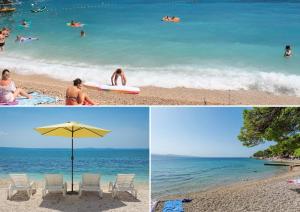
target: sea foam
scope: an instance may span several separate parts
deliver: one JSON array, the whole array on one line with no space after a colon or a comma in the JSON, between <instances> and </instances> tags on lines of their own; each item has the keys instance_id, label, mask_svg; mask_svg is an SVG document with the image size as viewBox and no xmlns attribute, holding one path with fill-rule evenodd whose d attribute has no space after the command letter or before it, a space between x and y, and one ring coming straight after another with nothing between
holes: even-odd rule
<instances>
[{"instance_id":1,"label":"sea foam","mask_svg":"<svg viewBox=\"0 0 300 212\"><path fill-rule=\"evenodd\" d=\"M180 87L204 89L217 90L256 90L274 93L275 94L283 94L300 96L300 76L292 74L288 74L273 72L268 72L257 70L257 68L240 68L224 66L216 67L203 67L195 65L176 65L160 67L135 67L128 65L121 65L125 71L127 76L129 85L136 86L155 86L169 88ZM54 78L69 81L79 77L85 81L99 82L103 84L109 84L111 75L116 68L120 67L120 65L93 65L81 63L41 60L37 60L26 57L18 57L2 55L0 62L0 67L10 69L21 74L40 74L47 75Z\"/></svg>"}]
</instances>

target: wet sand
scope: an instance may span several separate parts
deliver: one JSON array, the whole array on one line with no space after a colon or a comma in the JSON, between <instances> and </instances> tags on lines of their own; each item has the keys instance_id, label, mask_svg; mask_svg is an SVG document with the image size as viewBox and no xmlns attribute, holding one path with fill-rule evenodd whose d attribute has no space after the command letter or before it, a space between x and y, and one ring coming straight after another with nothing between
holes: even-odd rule
<instances>
[{"instance_id":1,"label":"wet sand","mask_svg":"<svg viewBox=\"0 0 300 212\"><path fill-rule=\"evenodd\" d=\"M116 93L110 92L100 91L88 88L84 88L84 90L98 105L300 105L300 97L282 95L276 95L264 92L256 91L249 91L245 90L233 91L207 90L201 89L179 88L142 87L141 88L141 92L137 95ZM65 91L68 86L72 85L72 81L62 81L50 78L50 77L42 75L24 75L13 73L12 75L13 79L18 87L22 87L28 91L39 91L47 95L64 99L65 95ZM61 101L57 104L63 105L65 101Z\"/></svg>"},{"instance_id":2,"label":"wet sand","mask_svg":"<svg viewBox=\"0 0 300 212\"><path fill-rule=\"evenodd\" d=\"M161 211L163 204L163 200L170 199L180 199L189 198L194 199L189 203L184 203L184 208L186 212L193 211L202 212L206 211L231 212L254 211L267 212L271 211L286 212L294 212L299 211L300 205L300 185L287 184L287 179L300 178L300 171L297 167L296 171L289 172L275 176L259 180L245 181L222 187L210 189L206 191L178 195L174 195L161 198L162 202L159 202L155 211Z\"/></svg>"}]
</instances>

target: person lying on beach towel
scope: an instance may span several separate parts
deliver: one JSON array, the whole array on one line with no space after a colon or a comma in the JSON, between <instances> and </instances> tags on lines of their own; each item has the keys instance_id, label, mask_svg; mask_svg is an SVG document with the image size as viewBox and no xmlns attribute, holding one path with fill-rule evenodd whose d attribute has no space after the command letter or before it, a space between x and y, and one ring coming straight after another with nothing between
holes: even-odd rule
<instances>
[{"instance_id":1,"label":"person lying on beach towel","mask_svg":"<svg viewBox=\"0 0 300 212\"><path fill-rule=\"evenodd\" d=\"M111 77L111 80L112 86L117 86L117 82L119 77L121 78L122 85L125 86L126 86L127 81L124 71L120 68L118 68L113 74Z\"/></svg>"},{"instance_id":2,"label":"person lying on beach towel","mask_svg":"<svg viewBox=\"0 0 300 212\"><path fill-rule=\"evenodd\" d=\"M82 80L78 78L73 81L73 86L70 86L66 91L66 105L95 105L94 101L89 98L86 94L82 92Z\"/></svg>"},{"instance_id":3,"label":"person lying on beach towel","mask_svg":"<svg viewBox=\"0 0 300 212\"><path fill-rule=\"evenodd\" d=\"M10 71L6 69L2 71L2 77L0 83L0 102L3 103L9 103L14 102L19 95L23 96L29 99L32 97L23 90L24 89L16 88L15 83L11 80L10 75Z\"/></svg>"}]
</instances>

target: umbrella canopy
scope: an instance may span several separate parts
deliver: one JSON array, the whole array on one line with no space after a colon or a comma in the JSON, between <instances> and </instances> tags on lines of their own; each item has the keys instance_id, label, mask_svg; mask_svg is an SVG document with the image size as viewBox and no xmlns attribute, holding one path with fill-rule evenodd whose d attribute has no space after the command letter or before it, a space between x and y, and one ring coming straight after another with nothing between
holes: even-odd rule
<instances>
[{"instance_id":1,"label":"umbrella canopy","mask_svg":"<svg viewBox=\"0 0 300 212\"><path fill-rule=\"evenodd\" d=\"M47 126L36 128L34 129L37 131L41 134L47 136L56 136L72 138L91 138L95 137L95 138L99 137L103 137L108 133L112 131L108 130L107 130L88 125L83 124L76 122L67 122L60 124Z\"/></svg>"},{"instance_id":2,"label":"umbrella canopy","mask_svg":"<svg viewBox=\"0 0 300 212\"><path fill-rule=\"evenodd\" d=\"M73 153L73 138L96 138L103 137L108 133L112 131L108 130L107 130L88 125L83 124L76 122L67 122L65 123L35 128L35 130L41 134L41 135L50 136L54 136L67 137L72 139L72 154L71 158L72 162L72 193L73 191L73 162L74 158Z\"/></svg>"}]
</instances>

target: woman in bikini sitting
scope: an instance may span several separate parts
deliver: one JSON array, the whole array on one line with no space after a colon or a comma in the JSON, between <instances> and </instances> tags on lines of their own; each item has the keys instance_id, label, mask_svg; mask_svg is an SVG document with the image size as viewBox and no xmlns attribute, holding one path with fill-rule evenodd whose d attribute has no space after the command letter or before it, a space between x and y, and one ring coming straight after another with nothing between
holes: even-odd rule
<instances>
[{"instance_id":1,"label":"woman in bikini sitting","mask_svg":"<svg viewBox=\"0 0 300 212\"><path fill-rule=\"evenodd\" d=\"M16 89L15 83L11 80L10 75L10 71L6 69L2 71L2 77L0 81L0 102L3 103L10 103L15 101L16 97L20 95L30 99L31 97L30 95L26 93L23 89L17 88Z\"/></svg>"},{"instance_id":2,"label":"woman in bikini sitting","mask_svg":"<svg viewBox=\"0 0 300 212\"><path fill-rule=\"evenodd\" d=\"M71 87L67 88L66 95L66 105L93 105L95 104L86 94L82 92L82 80L78 78L73 81L73 86L69 86Z\"/></svg>"}]
</instances>

